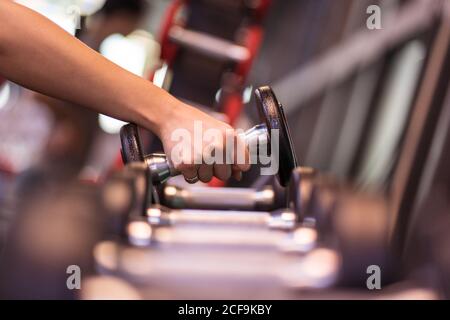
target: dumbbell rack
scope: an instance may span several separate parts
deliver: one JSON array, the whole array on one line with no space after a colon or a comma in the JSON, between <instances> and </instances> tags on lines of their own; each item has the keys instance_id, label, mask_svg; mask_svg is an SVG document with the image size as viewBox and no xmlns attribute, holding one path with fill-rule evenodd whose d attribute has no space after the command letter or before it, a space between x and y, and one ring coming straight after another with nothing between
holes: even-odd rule
<instances>
[{"instance_id":1,"label":"dumbbell rack","mask_svg":"<svg viewBox=\"0 0 450 320\"><path fill-rule=\"evenodd\" d=\"M98 272L102 275L114 276L127 280L144 298L198 299L202 298L239 299L291 299L318 294L318 289L328 289L337 285L350 284L364 288L367 265L376 264L383 265L387 251L383 246L385 220L376 219L387 212L378 198L349 195L345 188L339 189L333 181L306 168L298 168L292 173L290 188L290 207L269 212L257 211L173 209L163 207L148 199L148 194L153 194L149 170L145 165L133 163L125 168L124 177L130 181L130 171L134 173L130 194L134 194L134 206L118 205L124 211L118 215L116 207L111 216L122 216L121 226L115 231L116 237L107 237L94 248L94 258ZM363 218L372 222L359 225L361 206L367 211ZM150 183L144 189L138 179ZM115 184L121 179L113 179ZM106 190L112 188L106 184Z\"/></svg>"},{"instance_id":2,"label":"dumbbell rack","mask_svg":"<svg viewBox=\"0 0 450 320\"><path fill-rule=\"evenodd\" d=\"M103 241L93 250L98 269L102 274L113 275L126 279L140 289L146 298L199 298L203 297L230 298L267 298L271 297L288 298L290 292L285 290L292 270L300 262L299 257L304 249L313 249L314 233L311 228L309 248L305 241L296 246L293 231L297 229L297 237L302 238L296 225L296 215L287 210L275 213L243 211L179 210L166 209L153 205L145 210L146 220L137 213L126 222L125 235L122 241ZM334 274L324 281L334 281ZM309 286L313 286L314 279L308 279ZM323 278L318 280L319 285L324 285Z\"/></svg>"}]
</instances>

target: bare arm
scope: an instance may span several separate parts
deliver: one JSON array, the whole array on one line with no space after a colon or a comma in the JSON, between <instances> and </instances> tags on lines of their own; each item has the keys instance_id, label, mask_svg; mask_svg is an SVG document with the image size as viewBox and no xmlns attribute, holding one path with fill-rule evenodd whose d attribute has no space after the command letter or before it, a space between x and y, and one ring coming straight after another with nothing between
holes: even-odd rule
<instances>
[{"instance_id":1,"label":"bare arm","mask_svg":"<svg viewBox=\"0 0 450 320\"><path fill-rule=\"evenodd\" d=\"M8 0L0 0L0 74L9 79L23 86L47 95L90 108L96 111L122 120L136 123L154 132L160 137L169 156L175 144L169 137L175 129L183 128L193 133L194 121L202 121L203 127L220 129L223 133L224 140L229 126L181 102L163 90L119 67L92 50L50 21L32 10ZM213 175L226 180L233 170L234 177L239 177L242 169L247 170L249 166L217 166L202 164L199 168L191 163L179 167L187 178L198 175L203 182L209 181ZM217 141L218 147L224 149L225 141Z\"/></svg>"}]
</instances>

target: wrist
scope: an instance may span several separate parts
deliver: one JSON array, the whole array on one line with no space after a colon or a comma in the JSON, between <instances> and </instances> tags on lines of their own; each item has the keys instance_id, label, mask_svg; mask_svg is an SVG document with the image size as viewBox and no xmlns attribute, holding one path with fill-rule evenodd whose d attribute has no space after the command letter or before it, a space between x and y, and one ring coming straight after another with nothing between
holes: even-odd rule
<instances>
[{"instance_id":1,"label":"wrist","mask_svg":"<svg viewBox=\"0 0 450 320\"><path fill-rule=\"evenodd\" d=\"M179 113L181 103L165 91L152 85L148 86L148 81L146 87L143 91L144 94L136 100L130 98L127 102L133 104L129 109L136 111L132 121L140 126L149 130L159 137L164 136L164 131L167 126L168 122L173 120L175 116Z\"/></svg>"}]
</instances>

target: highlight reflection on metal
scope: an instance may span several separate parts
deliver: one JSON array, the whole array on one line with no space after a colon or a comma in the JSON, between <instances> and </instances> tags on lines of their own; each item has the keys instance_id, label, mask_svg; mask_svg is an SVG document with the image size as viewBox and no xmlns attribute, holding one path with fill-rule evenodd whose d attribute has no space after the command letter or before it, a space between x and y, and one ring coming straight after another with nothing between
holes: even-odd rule
<instances>
[{"instance_id":1,"label":"highlight reflection on metal","mask_svg":"<svg viewBox=\"0 0 450 320\"><path fill-rule=\"evenodd\" d=\"M150 225L145 221L133 221L128 224L127 229L127 234L130 244L140 247L150 245L152 237L152 229Z\"/></svg>"},{"instance_id":2,"label":"highlight reflection on metal","mask_svg":"<svg viewBox=\"0 0 450 320\"><path fill-rule=\"evenodd\" d=\"M253 212L247 211L243 212L235 211L230 212L224 211L219 211L189 210L174 210L171 214L171 220L173 223L178 225L183 224L206 224L211 223L220 224L218 223L244 226L247 225L266 225L270 217L268 213L260 212Z\"/></svg>"},{"instance_id":3,"label":"highlight reflection on metal","mask_svg":"<svg viewBox=\"0 0 450 320\"><path fill-rule=\"evenodd\" d=\"M169 209L162 207L156 206L147 209L146 212L147 221L152 225L159 226L167 225L171 224L170 216L170 212Z\"/></svg>"},{"instance_id":4,"label":"highlight reflection on metal","mask_svg":"<svg viewBox=\"0 0 450 320\"><path fill-rule=\"evenodd\" d=\"M219 225L206 227L202 225L190 225L181 227L164 227L158 228L155 232L155 242L161 245L171 245L194 246L202 245L210 247L213 246L226 246L253 247L254 249L261 248L270 248L277 249L276 244L282 241L286 235L282 232L273 231L263 228L250 226L238 228L228 225Z\"/></svg>"},{"instance_id":5,"label":"highlight reflection on metal","mask_svg":"<svg viewBox=\"0 0 450 320\"><path fill-rule=\"evenodd\" d=\"M133 280L150 283L156 279L159 281L170 282L175 286L183 286L185 282L180 280L189 281L191 276L197 276L201 283L209 276L230 276L239 278L261 276L266 281L276 281L276 270L287 262L282 255L280 259L274 259L278 255L276 251L258 250L223 250L216 248L197 247L193 248L182 247L177 250L149 250L116 245L115 251L98 250L97 266L105 273L111 272L132 277ZM114 260L120 261L118 269L113 270L105 267L100 262ZM268 253L271 260L267 263ZM194 286L200 284L195 281Z\"/></svg>"},{"instance_id":6,"label":"highlight reflection on metal","mask_svg":"<svg viewBox=\"0 0 450 320\"><path fill-rule=\"evenodd\" d=\"M9 83L7 82L6 82L2 85L0 85L0 110L6 106L10 99L11 93L11 88Z\"/></svg>"},{"instance_id":7,"label":"highlight reflection on metal","mask_svg":"<svg viewBox=\"0 0 450 320\"><path fill-rule=\"evenodd\" d=\"M152 177L152 181L155 183L164 183L167 179L179 172L174 171L169 164L166 154L152 154L145 157L145 162L150 170Z\"/></svg>"},{"instance_id":8,"label":"highlight reflection on metal","mask_svg":"<svg viewBox=\"0 0 450 320\"><path fill-rule=\"evenodd\" d=\"M259 191L248 188L214 188L200 187L180 188L173 186L166 186L164 190L165 199L169 202L171 207L182 208L220 209L226 207L227 209L240 210L264 209L269 208L273 205L274 199L274 191L271 189L266 189Z\"/></svg>"},{"instance_id":9,"label":"highlight reflection on metal","mask_svg":"<svg viewBox=\"0 0 450 320\"><path fill-rule=\"evenodd\" d=\"M286 240L281 243L280 248L282 251L290 253L305 253L309 252L316 247L318 238L317 230L313 228L309 227L303 227L303 226L296 229L293 233L288 236Z\"/></svg>"},{"instance_id":10,"label":"highlight reflection on metal","mask_svg":"<svg viewBox=\"0 0 450 320\"><path fill-rule=\"evenodd\" d=\"M207 224L211 225L240 227L245 228L267 227L271 229L292 230L296 224L296 213L285 210L271 213L267 212L253 211L246 211L196 210L192 209L178 210L162 210L158 207L147 209L147 219L150 224L161 225L173 224L179 226L188 225L197 225L202 226Z\"/></svg>"},{"instance_id":11,"label":"highlight reflection on metal","mask_svg":"<svg viewBox=\"0 0 450 320\"><path fill-rule=\"evenodd\" d=\"M267 145L269 140L268 137L269 133L266 125L264 124L260 124L253 127L246 131L244 135L244 139L249 146L258 146Z\"/></svg>"},{"instance_id":12,"label":"highlight reflection on metal","mask_svg":"<svg viewBox=\"0 0 450 320\"><path fill-rule=\"evenodd\" d=\"M290 230L294 228L296 224L297 217L295 213L290 211L283 211L281 212L276 214L272 214L269 219L268 224L269 228L275 229Z\"/></svg>"}]
</instances>

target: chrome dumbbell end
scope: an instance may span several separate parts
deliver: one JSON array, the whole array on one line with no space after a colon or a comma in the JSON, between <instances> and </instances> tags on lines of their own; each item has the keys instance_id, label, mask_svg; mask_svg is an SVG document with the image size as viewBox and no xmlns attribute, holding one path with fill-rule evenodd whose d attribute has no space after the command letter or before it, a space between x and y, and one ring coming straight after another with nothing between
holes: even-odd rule
<instances>
[{"instance_id":1,"label":"chrome dumbbell end","mask_svg":"<svg viewBox=\"0 0 450 320\"><path fill-rule=\"evenodd\" d=\"M265 124L259 124L255 126L246 131L244 135L244 139L247 146L260 146L265 144L266 146L269 142L269 133Z\"/></svg>"},{"instance_id":2,"label":"chrome dumbbell end","mask_svg":"<svg viewBox=\"0 0 450 320\"><path fill-rule=\"evenodd\" d=\"M165 154L153 153L155 154L150 154L144 157L144 161L149 169L151 174L152 182L156 184L161 184L167 181L171 177L180 174L178 171L171 166Z\"/></svg>"}]
</instances>

